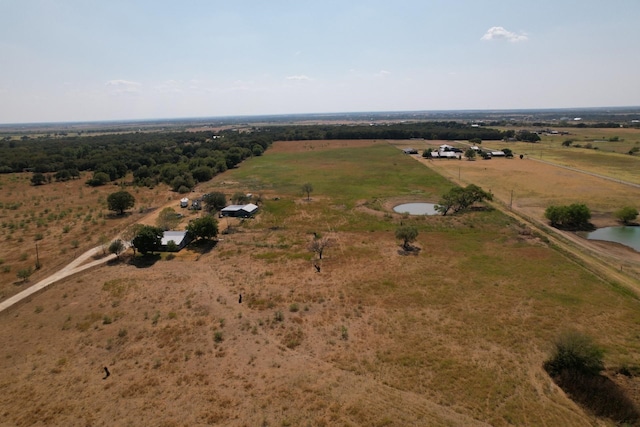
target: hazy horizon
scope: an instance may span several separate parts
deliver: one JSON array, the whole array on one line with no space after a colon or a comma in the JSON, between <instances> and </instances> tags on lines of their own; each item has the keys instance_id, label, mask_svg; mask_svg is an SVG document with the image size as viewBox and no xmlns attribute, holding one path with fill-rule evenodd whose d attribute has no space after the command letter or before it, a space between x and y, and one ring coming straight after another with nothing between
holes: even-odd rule
<instances>
[{"instance_id":1,"label":"hazy horizon","mask_svg":"<svg viewBox=\"0 0 640 427\"><path fill-rule=\"evenodd\" d=\"M0 70L0 123L9 124L154 120L189 118L378 112L611 108L640 105L640 89L636 75L640 58L634 54L640 31L634 20L640 11L640 1L620 0L613 7L603 8L601 1L585 0L577 8L572 0L513 1L413 1L293 2L281 0L266 3L250 0L242 4L196 0L180 3L144 0L135 1L89 2L78 0L27 0L19 2L0 2L0 11L6 22L0 29L0 52L5 64Z\"/></svg>"}]
</instances>

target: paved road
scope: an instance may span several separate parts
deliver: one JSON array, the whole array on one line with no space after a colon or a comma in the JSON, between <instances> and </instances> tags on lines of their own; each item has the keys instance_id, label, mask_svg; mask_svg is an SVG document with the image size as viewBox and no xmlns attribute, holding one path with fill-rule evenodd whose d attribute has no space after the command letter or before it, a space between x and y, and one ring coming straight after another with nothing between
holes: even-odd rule
<instances>
[{"instance_id":1,"label":"paved road","mask_svg":"<svg viewBox=\"0 0 640 427\"><path fill-rule=\"evenodd\" d=\"M27 298L54 283L62 279L82 271L104 263L115 258L115 254L111 254L91 262L85 263L88 259L99 254L103 249L101 246L93 248L81 255L69 264L57 272L44 279L32 286L0 303L0 312L4 311L20 301Z\"/></svg>"}]
</instances>

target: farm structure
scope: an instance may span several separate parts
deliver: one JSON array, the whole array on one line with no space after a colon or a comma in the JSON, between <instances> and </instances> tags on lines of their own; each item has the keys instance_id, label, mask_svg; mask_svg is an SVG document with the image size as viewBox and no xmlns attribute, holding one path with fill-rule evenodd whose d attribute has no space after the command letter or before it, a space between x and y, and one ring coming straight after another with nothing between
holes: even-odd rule
<instances>
[{"instance_id":1,"label":"farm structure","mask_svg":"<svg viewBox=\"0 0 640 427\"><path fill-rule=\"evenodd\" d=\"M258 211L258 206L254 204L250 203L245 205L231 205L224 208L220 211L220 217L239 217L246 218L251 217Z\"/></svg>"},{"instance_id":2,"label":"farm structure","mask_svg":"<svg viewBox=\"0 0 640 427\"><path fill-rule=\"evenodd\" d=\"M168 251L169 242L172 241L174 242L178 251L185 247L189 243L190 239L187 231L164 231L161 241L161 251Z\"/></svg>"}]
</instances>

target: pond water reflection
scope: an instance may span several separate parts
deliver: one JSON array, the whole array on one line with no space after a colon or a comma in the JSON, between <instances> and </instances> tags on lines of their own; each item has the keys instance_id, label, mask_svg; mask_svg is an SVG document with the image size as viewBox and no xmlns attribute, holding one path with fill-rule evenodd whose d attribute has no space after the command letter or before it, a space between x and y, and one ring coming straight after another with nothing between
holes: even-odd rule
<instances>
[{"instance_id":1,"label":"pond water reflection","mask_svg":"<svg viewBox=\"0 0 640 427\"><path fill-rule=\"evenodd\" d=\"M405 203L394 207L393 210L398 213L407 213L411 215L437 215L438 213L435 209L436 204L428 203Z\"/></svg>"},{"instance_id":2,"label":"pond water reflection","mask_svg":"<svg viewBox=\"0 0 640 427\"><path fill-rule=\"evenodd\" d=\"M635 250L640 252L640 227L634 226L619 226L615 227L608 227L600 228L587 234L587 239L594 240L599 240L615 242L619 243L632 248Z\"/></svg>"}]
</instances>

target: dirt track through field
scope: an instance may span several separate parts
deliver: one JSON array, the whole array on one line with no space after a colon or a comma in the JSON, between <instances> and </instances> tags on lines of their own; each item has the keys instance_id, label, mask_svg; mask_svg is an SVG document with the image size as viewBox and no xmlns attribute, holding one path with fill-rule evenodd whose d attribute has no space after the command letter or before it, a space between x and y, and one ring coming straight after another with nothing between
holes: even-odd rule
<instances>
[{"instance_id":1,"label":"dirt track through field","mask_svg":"<svg viewBox=\"0 0 640 427\"><path fill-rule=\"evenodd\" d=\"M107 255L101 258L88 263L84 263L90 258L99 255L103 247L95 247L81 255L62 269L21 292L11 297L4 301L0 302L0 313L11 307L21 301L44 289L48 286L62 279L85 270L105 263L117 257L113 254Z\"/></svg>"}]
</instances>

